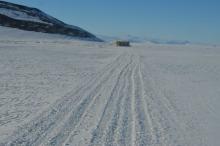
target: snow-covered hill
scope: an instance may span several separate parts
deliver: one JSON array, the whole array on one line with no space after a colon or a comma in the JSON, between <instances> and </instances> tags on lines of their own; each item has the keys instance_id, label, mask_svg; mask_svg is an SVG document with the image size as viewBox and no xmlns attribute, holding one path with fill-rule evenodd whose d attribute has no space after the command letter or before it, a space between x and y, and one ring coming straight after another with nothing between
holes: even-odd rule
<instances>
[{"instance_id":1,"label":"snow-covered hill","mask_svg":"<svg viewBox=\"0 0 220 146\"><path fill-rule=\"evenodd\" d=\"M74 37L86 38L91 40L100 41L102 41L96 37L96 36L78 27L66 24L64 22L60 21L53 17L45 13L38 9L15 4L3 1L0 1L0 25L24 30L40 32L58 34L66 35Z\"/></svg>"}]
</instances>

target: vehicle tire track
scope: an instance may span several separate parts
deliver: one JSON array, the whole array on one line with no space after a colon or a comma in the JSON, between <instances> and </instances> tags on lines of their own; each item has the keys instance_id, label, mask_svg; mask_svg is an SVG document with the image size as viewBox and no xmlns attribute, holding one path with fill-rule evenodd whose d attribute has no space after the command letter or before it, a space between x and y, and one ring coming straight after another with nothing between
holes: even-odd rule
<instances>
[{"instance_id":1,"label":"vehicle tire track","mask_svg":"<svg viewBox=\"0 0 220 146\"><path fill-rule=\"evenodd\" d=\"M135 126L135 122L132 122L136 119L132 119L132 97L134 102L135 99L133 98L134 96L134 91L133 87L134 83L132 81L132 77L134 73L134 61L131 62L133 63L129 66L128 75L126 78L126 86L123 92L125 97L122 102L121 108L121 112L120 114L118 128L117 126L116 132L117 132L115 136L114 141L112 141L112 145L126 146L130 146L134 145L134 142L132 142L132 134L134 135L132 132L132 127L136 127ZM135 134L135 128L133 130ZM135 137L133 137L133 138L135 142Z\"/></svg>"},{"instance_id":2,"label":"vehicle tire track","mask_svg":"<svg viewBox=\"0 0 220 146\"><path fill-rule=\"evenodd\" d=\"M152 72L147 72L147 70L145 69L154 70L150 68L153 66L144 66L147 64L140 64L143 65L141 68L141 73L143 77L143 75L142 71L143 71L145 76L147 75L148 76L143 78L143 79L145 86L146 97L145 99L147 104L150 103L148 106L149 106L151 110L150 114L152 118L153 123L155 123L155 125L153 128L155 132L156 138L156 144L160 145L167 144L174 145L176 144L178 140L187 141L183 139L185 136L182 137L177 134L175 135L171 135L171 133L175 133L170 131L173 130L181 129L181 131L185 131L186 130L182 129L181 121L179 121L178 116L176 112L176 109L165 95L165 91L161 89L160 85L157 84L155 80L157 80L157 78L152 76ZM173 128L171 130L170 126L171 127Z\"/></svg>"},{"instance_id":3,"label":"vehicle tire track","mask_svg":"<svg viewBox=\"0 0 220 146\"><path fill-rule=\"evenodd\" d=\"M126 72L124 71L129 65L129 60L125 60L127 61L122 64L126 64L122 69L118 68L118 72L116 76L108 80L110 81L107 85L103 86L103 88L102 92L99 93L103 95L97 99L97 102L94 102L89 111L90 112L85 113L85 116L80 120L83 122L79 122L74 130L70 133L68 137L62 145L71 145L71 143L77 143L77 145L89 145L89 143L90 141L87 140L92 139L93 128L97 128L97 123L99 123L99 120L102 116L107 106L106 106L111 98L113 98L112 95L117 88L116 88L118 85L119 77L121 78L122 75L120 74L126 74ZM82 138L80 137L79 137L78 133L79 133L86 136ZM77 138L81 139L82 140L77 140ZM105 95L107 96L102 96ZM95 107L98 106L97 108ZM107 95L106 93L107 91Z\"/></svg>"},{"instance_id":4,"label":"vehicle tire track","mask_svg":"<svg viewBox=\"0 0 220 146\"><path fill-rule=\"evenodd\" d=\"M143 94L142 88L143 88L140 81L139 70L138 64L136 64L134 76L134 85L135 107L136 116L135 123L135 130L136 132L132 134L135 134L135 139L136 137L135 144L137 146L144 146L149 145L151 140L150 130L148 123L145 121L147 121L145 105L144 104L143 97L142 92Z\"/></svg>"},{"instance_id":5,"label":"vehicle tire track","mask_svg":"<svg viewBox=\"0 0 220 146\"><path fill-rule=\"evenodd\" d=\"M70 112L75 104L78 103L82 96L81 96L83 92L87 91L99 81L97 76L94 80L90 81L87 85L79 88L79 89L72 93L67 94L64 98L60 100L53 106L47 111L43 113L38 117L34 120L29 123L26 124L20 128L10 137L9 136L8 142L4 144L7 145L36 145L40 143L44 138L57 124L58 123L62 121L68 112ZM123 62L124 59L126 59L126 56L119 56L116 60L111 63L111 64L107 65L107 69L100 73L102 74L98 77L103 76L106 78L112 74L118 65L118 63ZM72 98L75 97L77 98Z\"/></svg>"},{"instance_id":6,"label":"vehicle tire track","mask_svg":"<svg viewBox=\"0 0 220 146\"><path fill-rule=\"evenodd\" d=\"M100 120L97 125L97 128L94 130L90 145L91 146L98 146L103 144L108 145L108 135L106 132L110 130L112 130L108 128L113 128L111 127L115 122L117 123L118 116L117 115L117 111L115 110L120 103L121 99L119 96L121 89L122 91L122 87L121 85L125 79L124 75L128 73L127 72L130 62L125 67L120 73L118 76L118 78L114 88L108 101L106 105ZM111 120L108 119L111 118ZM111 134L113 134L112 132ZM112 122L114 123L111 123Z\"/></svg>"},{"instance_id":7,"label":"vehicle tire track","mask_svg":"<svg viewBox=\"0 0 220 146\"><path fill-rule=\"evenodd\" d=\"M131 65L133 61L133 56L131 56L131 60L127 67L124 75L121 75L125 78L123 78L123 82L120 90L119 91L119 99L116 105L115 111L109 126L108 125L107 135L105 141L106 142L105 145L108 146L108 145L111 146L117 145L117 142L115 142L116 137L117 139L117 134L119 125L119 121L120 121L122 115L121 114L121 113L123 106L122 106L125 100L124 90L125 90L127 84L126 79L129 74L129 70L130 70L129 68Z\"/></svg>"},{"instance_id":8,"label":"vehicle tire track","mask_svg":"<svg viewBox=\"0 0 220 146\"><path fill-rule=\"evenodd\" d=\"M73 130L69 136L62 145L73 145L73 143L76 145L89 145L90 140L92 137L92 133L96 126L99 120L99 119L103 113L103 110L108 100L107 96L108 97L110 97L111 93L112 92L115 85L117 79L113 79L109 82L110 83L102 88L104 88L97 99L96 103L95 101L94 103L89 110L78 124L74 130ZM83 137L80 135L84 135Z\"/></svg>"},{"instance_id":9,"label":"vehicle tire track","mask_svg":"<svg viewBox=\"0 0 220 146\"><path fill-rule=\"evenodd\" d=\"M133 68L131 76L131 82L130 80L131 84L131 113L132 121L131 128L132 126L131 131L131 144L132 146L136 146L136 121L137 123L136 119L136 115L137 117L136 112L135 105L136 101L135 94L135 83L134 79L135 81L134 75L135 77L134 73L135 75L135 68L136 68L134 64L133 67Z\"/></svg>"},{"instance_id":10,"label":"vehicle tire track","mask_svg":"<svg viewBox=\"0 0 220 146\"><path fill-rule=\"evenodd\" d=\"M152 126L154 133L155 137L154 140L156 145L166 145L168 144L168 140L166 136L166 128L163 124L164 120L164 115L161 115L161 111L160 111L162 103L158 102L159 98L155 92L156 92L154 88L153 90L151 79L151 77L150 73L147 73L145 69L146 68L142 68L142 63L141 61L140 68L140 73L142 77L143 83L145 88L144 89L146 95L145 97L145 101L150 110L149 109L149 114L151 118L153 124ZM144 75L147 75L147 77L143 77L143 73L141 72L144 72Z\"/></svg>"},{"instance_id":11,"label":"vehicle tire track","mask_svg":"<svg viewBox=\"0 0 220 146\"><path fill-rule=\"evenodd\" d=\"M61 131L59 131L59 133L51 139L49 144L47 145L60 145L65 142L65 141L69 136L74 129L81 120L81 119L87 112L90 106L95 102L96 98L95 99L92 97L97 97L97 94L99 94L98 90L96 89L92 91L91 95L87 96L85 100L83 100L83 101L73 113L71 113L71 115L68 119L68 120L63 127ZM105 86L105 82L110 79L111 76L113 76L115 71L114 72L110 72L105 81L104 79L103 82L100 83L98 87L99 87L101 91L101 88ZM128 63L124 68L124 64L128 61L126 59L125 62L122 62L122 70L119 75L123 72L126 67L127 69ZM121 68L119 64L118 65L117 69L121 70L119 69ZM117 74L116 76L118 76Z\"/></svg>"},{"instance_id":12,"label":"vehicle tire track","mask_svg":"<svg viewBox=\"0 0 220 146\"><path fill-rule=\"evenodd\" d=\"M143 105L145 113L145 116L147 119L149 131L149 134L148 134L150 138L150 141L147 143L150 145L155 145L156 138L154 129L155 125L153 125L153 120L151 119L153 119L151 114L150 112L152 109L151 110L149 105L148 107L149 103L146 100L146 95L144 87L145 87L144 84L144 83L141 71L141 66L140 59L139 57L138 71L138 75L139 79L136 81L139 81L141 93L142 101L143 101Z\"/></svg>"}]
</instances>

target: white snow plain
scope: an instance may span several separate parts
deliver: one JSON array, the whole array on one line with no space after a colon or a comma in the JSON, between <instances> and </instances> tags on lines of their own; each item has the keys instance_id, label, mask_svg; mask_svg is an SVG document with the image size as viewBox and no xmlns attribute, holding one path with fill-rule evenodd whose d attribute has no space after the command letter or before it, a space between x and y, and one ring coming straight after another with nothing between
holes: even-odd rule
<instances>
[{"instance_id":1,"label":"white snow plain","mask_svg":"<svg viewBox=\"0 0 220 146\"><path fill-rule=\"evenodd\" d=\"M147 43L132 44L132 47L116 47L107 43L100 43L75 40L61 36L22 31L0 27L0 146L12 145L43 146L47 145L97 146L101 145L122 146L192 146L220 146L220 140L220 48L216 46L188 45L163 45Z\"/></svg>"}]
</instances>

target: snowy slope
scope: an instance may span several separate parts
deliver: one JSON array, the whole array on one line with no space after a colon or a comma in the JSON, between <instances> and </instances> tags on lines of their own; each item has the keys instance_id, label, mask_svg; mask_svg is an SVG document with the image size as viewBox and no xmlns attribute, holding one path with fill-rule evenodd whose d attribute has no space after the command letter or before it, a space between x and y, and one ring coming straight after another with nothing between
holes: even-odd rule
<instances>
[{"instance_id":1,"label":"snowy slope","mask_svg":"<svg viewBox=\"0 0 220 146\"><path fill-rule=\"evenodd\" d=\"M2 1L0 1L0 25L10 27L16 28L24 30L40 32L47 33L59 34L66 35L74 37L89 38L87 39L98 41L102 41L92 34L78 27L66 24L63 22L56 19L37 9L11 3Z\"/></svg>"},{"instance_id":2,"label":"snowy slope","mask_svg":"<svg viewBox=\"0 0 220 146\"><path fill-rule=\"evenodd\" d=\"M14 145L18 146L23 145L45 145L99 146L103 145L124 146L162 146L166 145L171 146L216 146L220 145L220 111L220 73L220 47L189 45L161 45L149 43L134 44L128 48L120 48L103 43L79 41L52 35L19 31L13 31L0 27L0 30L9 32L7 37L0 35L0 146ZM24 32L24 38L13 37Z\"/></svg>"},{"instance_id":3,"label":"snowy slope","mask_svg":"<svg viewBox=\"0 0 220 146\"><path fill-rule=\"evenodd\" d=\"M90 38L73 37L65 35L56 34L44 33L40 32L26 31L14 28L0 26L0 34L5 34L0 36L0 41L10 41L14 42L15 41L34 41L34 42L42 40L41 41L51 40L52 41L61 40L65 39L66 40L94 40Z\"/></svg>"},{"instance_id":4,"label":"snowy slope","mask_svg":"<svg viewBox=\"0 0 220 146\"><path fill-rule=\"evenodd\" d=\"M36 22L45 23L47 22L42 21L37 17L32 17L34 16L27 15L27 13L14 10L12 10L4 8L0 8L0 14L5 15L11 18L20 20L31 21Z\"/></svg>"}]
</instances>

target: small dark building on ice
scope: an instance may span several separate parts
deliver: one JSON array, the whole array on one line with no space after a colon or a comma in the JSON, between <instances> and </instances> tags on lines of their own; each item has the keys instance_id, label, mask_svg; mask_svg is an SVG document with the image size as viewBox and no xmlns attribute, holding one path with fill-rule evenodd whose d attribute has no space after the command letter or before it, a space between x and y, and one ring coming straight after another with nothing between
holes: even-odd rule
<instances>
[{"instance_id":1,"label":"small dark building on ice","mask_svg":"<svg viewBox=\"0 0 220 146\"><path fill-rule=\"evenodd\" d=\"M130 42L128 41L116 41L116 46L123 47L129 47L130 46Z\"/></svg>"}]
</instances>

